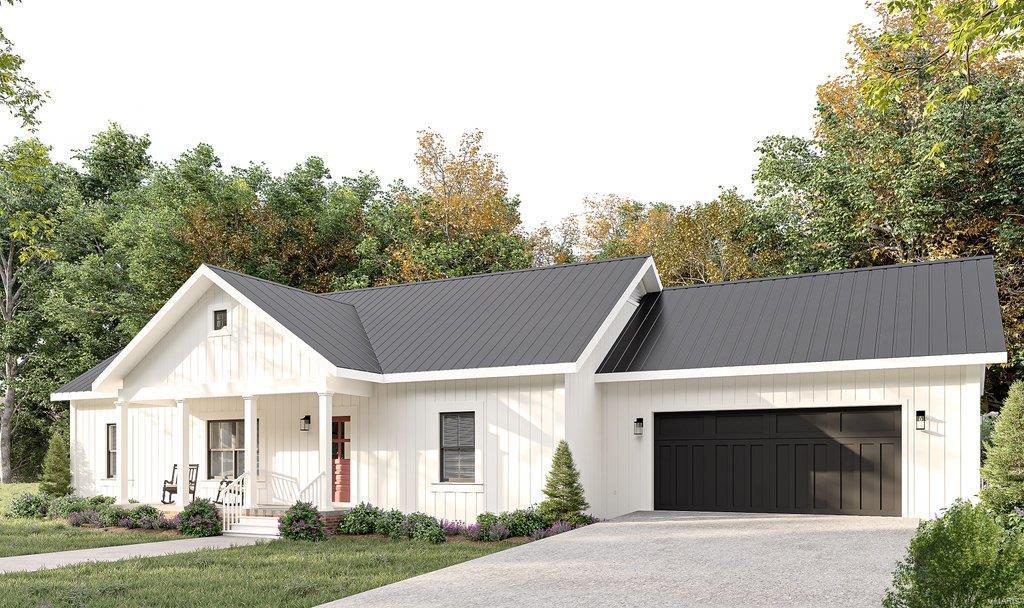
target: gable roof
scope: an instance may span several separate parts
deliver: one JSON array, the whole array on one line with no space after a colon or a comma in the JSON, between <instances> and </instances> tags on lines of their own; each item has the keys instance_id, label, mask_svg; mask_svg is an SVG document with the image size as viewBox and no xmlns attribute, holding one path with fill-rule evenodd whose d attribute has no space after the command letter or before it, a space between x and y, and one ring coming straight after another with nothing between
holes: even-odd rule
<instances>
[{"instance_id":1,"label":"gable roof","mask_svg":"<svg viewBox=\"0 0 1024 608\"><path fill-rule=\"evenodd\" d=\"M599 374L898 358L981 353L1002 353L1005 361L1005 346L991 256L857 269L673 288L646 295L599 368Z\"/></svg>"},{"instance_id":2,"label":"gable roof","mask_svg":"<svg viewBox=\"0 0 1024 608\"><path fill-rule=\"evenodd\" d=\"M113 360L121 351L119 351L88 370L59 388L54 393L68 393L87 392L92 390L92 383L99 375Z\"/></svg>"},{"instance_id":3,"label":"gable roof","mask_svg":"<svg viewBox=\"0 0 1024 608\"><path fill-rule=\"evenodd\" d=\"M326 298L355 306L384 373L398 373L533 365L576 362L648 260L649 255L502 272L324 294Z\"/></svg>"}]
</instances>

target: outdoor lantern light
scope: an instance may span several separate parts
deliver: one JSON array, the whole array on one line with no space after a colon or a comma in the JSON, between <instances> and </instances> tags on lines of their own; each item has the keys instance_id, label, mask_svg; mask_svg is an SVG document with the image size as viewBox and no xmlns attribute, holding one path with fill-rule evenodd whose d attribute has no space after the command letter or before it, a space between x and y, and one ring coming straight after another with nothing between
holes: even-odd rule
<instances>
[{"instance_id":1,"label":"outdoor lantern light","mask_svg":"<svg viewBox=\"0 0 1024 608\"><path fill-rule=\"evenodd\" d=\"M641 416L635 419L633 427L633 432L635 436L643 436L643 428L644 420Z\"/></svg>"},{"instance_id":2,"label":"outdoor lantern light","mask_svg":"<svg viewBox=\"0 0 1024 608\"><path fill-rule=\"evenodd\" d=\"M310 414L300 418L299 427L299 431L306 432L310 431L311 425L311 418Z\"/></svg>"},{"instance_id":3,"label":"outdoor lantern light","mask_svg":"<svg viewBox=\"0 0 1024 608\"><path fill-rule=\"evenodd\" d=\"M926 429L926 412L923 410L917 410L916 413L916 430L922 431Z\"/></svg>"}]
</instances>

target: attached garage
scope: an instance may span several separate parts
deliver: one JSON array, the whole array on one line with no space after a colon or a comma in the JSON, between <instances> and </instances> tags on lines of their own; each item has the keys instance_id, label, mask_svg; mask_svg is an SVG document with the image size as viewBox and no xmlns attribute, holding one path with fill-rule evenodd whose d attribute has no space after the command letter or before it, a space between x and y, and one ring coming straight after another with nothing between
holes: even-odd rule
<instances>
[{"instance_id":1,"label":"attached garage","mask_svg":"<svg viewBox=\"0 0 1024 608\"><path fill-rule=\"evenodd\" d=\"M654 414L654 509L683 510L876 515L901 515L901 412L899 406L831 408Z\"/></svg>"}]
</instances>

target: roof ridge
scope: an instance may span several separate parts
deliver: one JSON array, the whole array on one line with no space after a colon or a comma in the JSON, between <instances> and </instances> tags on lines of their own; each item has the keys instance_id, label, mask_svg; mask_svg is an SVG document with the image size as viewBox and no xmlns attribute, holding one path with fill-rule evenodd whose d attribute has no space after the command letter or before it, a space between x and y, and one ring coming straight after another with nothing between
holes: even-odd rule
<instances>
[{"instance_id":1,"label":"roof ridge","mask_svg":"<svg viewBox=\"0 0 1024 608\"><path fill-rule=\"evenodd\" d=\"M317 293L260 277L228 269L208 263L203 264L209 268L233 274L239 276L295 291L308 295L316 296L334 304L339 304L356 308L350 303L326 297L328 294L337 292Z\"/></svg>"},{"instance_id":2,"label":"roof ridge","mask_svg":"<svg viewBox=\"0 0 1024 608\"><path fill-rule=\"evenodd\" d=\"M887 269L924 266L937 264L956 263L987 259L992 259L993 255L982 255L976 256L938 260L926 260L918 262L840 269L828 271L821 271L783 275L742 279L668 287L663 288L663 291L678 290L714 286L729 285L756 282L781 280L815 276L829 275Z\"/></svg>"},{"instance_id":3,"label":"roof ridge","mask_svg":"<svg viewBox=\"0 0 1024 608\"><path fill-rule=\"evenodd\" d=\"M328 292L316 295L328 296L366 291L442 282L462 280L491 276L511 274L571 267L649 258L650 254L637 255L577 262L507 270L494 272L488 272L452 277L448 277L375 286Z\"/></svg>"}]
</instances>

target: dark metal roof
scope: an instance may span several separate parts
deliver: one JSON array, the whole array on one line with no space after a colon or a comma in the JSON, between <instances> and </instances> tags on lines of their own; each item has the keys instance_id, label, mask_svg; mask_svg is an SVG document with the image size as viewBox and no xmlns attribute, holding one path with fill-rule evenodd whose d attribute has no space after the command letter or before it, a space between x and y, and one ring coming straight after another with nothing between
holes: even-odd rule
<instances>
[{"instance_id":1,"label":"dark metal roof","mask_svg":"<svg viewBox=\"0 0 1024 608\"><path fill-rule=\"evenodd\" d=\"M575 362L649 257L637 256L628 258L510 271L325 294L331 299L354 305L385 373L462 369Z\"/></svg>"},{"instance_id":2,"label":"dark metal roof","mask_svg":"<svg viewBox=\"0 0 1024 608\"><path fill-rule=\"evenodd\" d=\"M978 353L998 353L1006 351L991 256L731 282L669 289L645 297L598 370L602 373L758 365Z\"/></svg>"},{"instance_id":3,"label":"dark metal roof","mask_svg":"<svg viewBox=\"0 0 1024 608\"><path fill-rule=\"evenodd\" d=\"M68 382L54 392L60 393L77 392L91 391L91 384L119 353L115 353L87 371L79 376Z\"/></svg>"},{"instance_id":4,"label":"dark metal roof","mask_svg":"<svg viewBox=\"0 0 1024 608\"><path fill-rule=\"evenodd\" d=\"M208 267L273 318L336 366L348 369L379 373L381 369L355 308L348 304L298 289L213 266Z\"/></svg>"}]
</instances>

